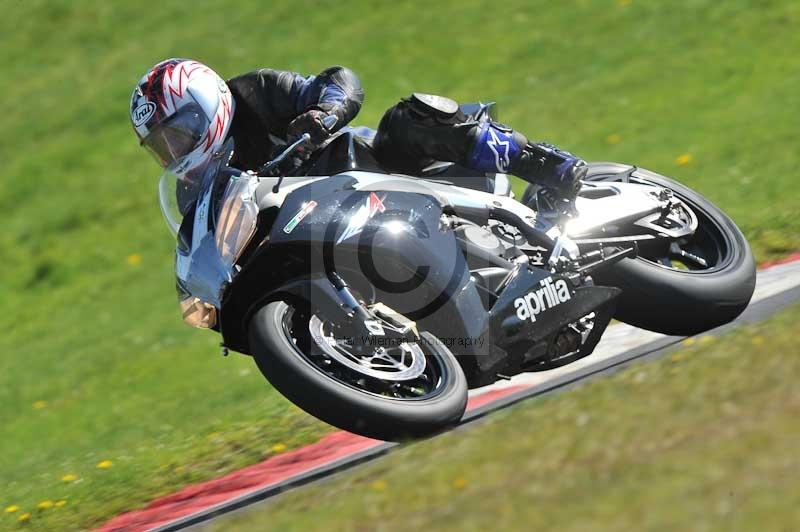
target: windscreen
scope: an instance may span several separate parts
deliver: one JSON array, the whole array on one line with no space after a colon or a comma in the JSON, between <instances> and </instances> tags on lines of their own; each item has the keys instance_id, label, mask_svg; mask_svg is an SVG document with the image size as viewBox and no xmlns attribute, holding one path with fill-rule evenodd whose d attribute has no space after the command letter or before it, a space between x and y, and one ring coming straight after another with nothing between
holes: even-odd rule
<instances>
[{"instance_id":1,"label":"windscreen","mask_svg":"<svg viewBox=\"0 0 800 532\"><path fill-rule=\"evenodd\" d=\"M171 171L167 170L162 175L159 181L159 200L162 213L169 229L176 236L185 215L197 198L201 188L199 184L186 176L180 177L175 174Z\"/></svg>"},{"instance_id":2,"label":"windscreen","mask_svg":"<svg viewBox=\"0 0 800 532\"><path fill-rule=\"evenodd\" d=\"M173 166L168 167L161 176L159 182L159 199L162 213L171 232L176 235L185 215L190 211L192 206L196 201L206 186L212 186L218 173L230 159L233 148L233 142L231 138L216 155L204 166L194 168L179 176L172 171Z\"/></svg>"}]
</instances>

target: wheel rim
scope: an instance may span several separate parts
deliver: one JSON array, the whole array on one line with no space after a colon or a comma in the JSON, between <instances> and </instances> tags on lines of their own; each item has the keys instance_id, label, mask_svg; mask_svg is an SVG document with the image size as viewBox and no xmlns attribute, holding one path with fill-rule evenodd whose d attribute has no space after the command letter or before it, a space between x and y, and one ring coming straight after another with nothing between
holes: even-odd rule
<instances>
[{"instance_id":1,"label":"wheel rim","mask_svg":"<svg viewBox=\"0 0 800 532\"><path fill-rule=\"evenodd\" d=\"M638 260L679 273L694 274L708 274L724 269L734 260L735 248L728 232L705 207L690 196L658 182L634 175L630 175L627 182L646 184L669 189L673 195L691 209L697 218L698 223L697 228L693 234L676 242L650 244L646 242L640 242Z\"/></svg>"},{"instance_id":2,"label":"wheel rim","mask_svg":"<svg viewBox=\"0 0 800 532\"><path fill-rule=\"evenodd\" d=\"M405 354L395 353L358 353L351 350L345 356L343 344L336 345L336 356L331 352L330 337L331 324L316 315L309 317L289 307L283 318L283 330L287 339L294 347L294 353L317 371L345 386L366 394L395 400L410 401L428 400L441 394L444 390L450 369L439 356L430 354L430 348L422 343L396 348L405 350ZM367 359L367 364L360 364L359 358Z\"/></svg>"}]
</instances>

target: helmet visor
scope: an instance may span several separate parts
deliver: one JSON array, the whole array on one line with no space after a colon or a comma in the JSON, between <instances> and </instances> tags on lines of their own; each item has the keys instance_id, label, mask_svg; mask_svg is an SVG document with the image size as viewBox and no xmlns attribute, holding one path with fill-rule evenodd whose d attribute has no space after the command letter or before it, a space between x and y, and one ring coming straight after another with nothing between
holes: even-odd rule
<instances>
[{"instance_id":1,"label":"helmet visor","mask_svg":"<svg viewBox=\"0 0 800 532\"><path fill-rule=\"evenodd\" d=\"M147 136L142 140L142 144L153 156L162 167L167 168L192 151L207 131L210 123L202 108L195 103L184 107L161 123L155 126Z\"/></svg>"}]
</instances>

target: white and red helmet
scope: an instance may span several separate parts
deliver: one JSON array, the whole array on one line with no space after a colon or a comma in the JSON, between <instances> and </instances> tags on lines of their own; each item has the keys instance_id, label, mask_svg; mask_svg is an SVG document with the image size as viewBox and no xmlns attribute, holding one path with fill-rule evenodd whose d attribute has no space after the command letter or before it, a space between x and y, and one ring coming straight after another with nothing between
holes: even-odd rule
<instances>
[{"instance_id":1,"label":"white and red helmet","mask_svg":"<svg viewBox=\"0 0 800 532\"><path fill-rule=\"evenodd\" d=\"M132 124L141 144L150 152L161 166L169 169L178 176L182 176L191 170L203 167L221 147L229 130L234 109L234 102L225 81L206 65L195 61L172 58L157 64L141 79L132 94L130 112Z\"/></svg>"}]
</instances>

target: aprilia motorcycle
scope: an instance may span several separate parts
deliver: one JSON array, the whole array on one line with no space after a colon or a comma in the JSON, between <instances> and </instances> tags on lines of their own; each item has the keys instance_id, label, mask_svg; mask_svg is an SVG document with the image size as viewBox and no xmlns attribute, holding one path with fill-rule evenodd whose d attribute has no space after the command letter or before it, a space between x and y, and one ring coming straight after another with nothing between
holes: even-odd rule
<instances>
[{"instance_id":1,"label":"aprilia motorcycle","mask_svg":"<svg viewBox=\"0 0 800 532\"><path fill-rule=\"evenodd\" d=\"M524 372L557 367L590 355L612 318L669 335L691 335L731 321L745 309L755 288L755 262L743 235L726 215L696 192L668 178L634 166L594 162L575 201L565 201L531 184L520 201L514 199L507 176L480 174L447 162L432 165L420 176L393 175L384 170L373 155L370 130L345 127L289 176L272 176L309 138L301 138L256 174L229 169L230 145L220 153L201 179L180 180L167 172L159 184L162 210L178 241L176 261L177 284L184 318L191 325L219 331L225 348L252 355L265 377L291 401L318 418L349 431L388 440L428 435L457 422L465 411L468 387L477 387ZM478 120L488 120L492 105L472 104L463 109Z\"/></svg>"}]
</instances>

